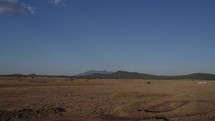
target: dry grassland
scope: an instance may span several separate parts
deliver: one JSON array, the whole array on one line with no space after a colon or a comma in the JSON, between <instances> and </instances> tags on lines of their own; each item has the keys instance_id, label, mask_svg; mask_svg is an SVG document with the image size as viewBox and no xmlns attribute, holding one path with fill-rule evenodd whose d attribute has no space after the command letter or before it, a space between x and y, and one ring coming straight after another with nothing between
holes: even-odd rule
<instances>
[{"instance_id":1,"label":"dry grassland","mask_svg":"<svg viewBox=\"0 0 215 121\"><path fill-rule=\"evenodd\" d=\"M198 81L191 80L110 80L98 80L74 79L72 82L70 79L62 78L8 78L0 78L0 121L21 121L25 120L34 121L107 121L215 121L215 81L210 81L206 84L197 84ZM150 81L151 84L146 83Z\"/></svg>"}]
</instances>

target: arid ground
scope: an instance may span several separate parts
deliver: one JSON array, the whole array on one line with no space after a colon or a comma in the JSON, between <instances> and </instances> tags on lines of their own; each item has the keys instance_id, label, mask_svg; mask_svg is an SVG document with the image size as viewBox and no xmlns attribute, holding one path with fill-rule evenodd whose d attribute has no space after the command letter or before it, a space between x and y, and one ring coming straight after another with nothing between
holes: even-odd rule
<instances>
[{"instance_id":1,"label":"arid ground","mask_svg":"<svg viewBox=\"0 0 215 121\"><path fill-rule=\"evenodd\" d=\"M215 81L209 81L205 84L197 84L198 80L129 80L117 79L119 80L109 79L105 80L99 79L77 79L71 80L67 78L44 78L40 77L30 78L2 77L0 80L0 121L20 121L24 120L37 121L215 121Z\"/></svg>"}]
</instances>

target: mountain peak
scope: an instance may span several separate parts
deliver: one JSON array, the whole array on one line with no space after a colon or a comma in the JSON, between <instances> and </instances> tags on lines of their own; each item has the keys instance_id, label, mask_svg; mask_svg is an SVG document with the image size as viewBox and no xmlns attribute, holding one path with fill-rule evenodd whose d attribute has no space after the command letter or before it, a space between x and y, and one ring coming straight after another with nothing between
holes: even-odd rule
<instances>
[{"instance_id":1,"label":"mountain peak","mask_svg":"<svg viewBox=\"0 0 215 121\"><path fill-rule=\"evenodd\" d=\"M101 71L97 71L93 70L94 71L89 71L77 76L83 76L80 78L90 78L111 79L164 79L162 80L169 79L189 79L206 80L215 80L215 75L206 73L196 73L185 75L169 76L163 76L147 74L135 72L131 72L125 71L120 70L116 72Z\"/></svg>"},{"instance_id":2,"label":"mountain peak","mask_svg":"<svg viewBox=\"0 0 215 121\"><path fill-rule=\"evenodd\" d=\"M89 70L91 71L87 71L83 73L78 74L77 76L87 76L97 74L112 74L113 72L112 71L102 70Z\"/></svg>"}]
</instances>

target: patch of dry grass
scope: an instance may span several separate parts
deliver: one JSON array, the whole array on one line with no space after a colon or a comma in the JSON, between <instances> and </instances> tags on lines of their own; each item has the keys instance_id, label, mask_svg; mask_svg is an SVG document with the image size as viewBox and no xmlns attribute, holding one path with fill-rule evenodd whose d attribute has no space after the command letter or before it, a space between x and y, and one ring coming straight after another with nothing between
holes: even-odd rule
<instances>
[{"instance_id":1,"label":"patch of dry grass","mask_svg":"<svg viewBox=\"0 0 215 121\"><path fill-rule=\"evenodd\" d=\"M59 78L21 78L20 80L17 78L0 78L0 119L7 120L5 119L16 120L47 120L51 119L56 120L78 121L76 120L85 121L128 121L132 120L143 121L147 121L178 120L183 121L192 120L190 121L202 120L207 121L214 120L215 114L215 83L212 81L205 85L197 85L196 81L180 80L150 80L151 84L147 84L147 80L110 80L106 79L102 80L96 79L97 80L75 79L71 82L69 79ZM150 107L154 107L151 109L162 110L167 108L168 112L160 112L154 113L145 111ZM56 110L60 111L62 107L66 111L64 112L55 113ZM188 101L187 105L181 105L183 101ZM111 116L108 118L101 118L107 115ZM163 104L163 102L168 102L170 103ZM171 103L169 102L179 102L180 103Z\"/></svg>"}]
</instances>

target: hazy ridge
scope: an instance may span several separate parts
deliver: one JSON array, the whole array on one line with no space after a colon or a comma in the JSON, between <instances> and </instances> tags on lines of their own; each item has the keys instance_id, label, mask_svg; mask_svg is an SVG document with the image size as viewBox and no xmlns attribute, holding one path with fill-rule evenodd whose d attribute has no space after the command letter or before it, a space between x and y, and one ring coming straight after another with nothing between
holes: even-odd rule
<instances>
[{"instance_id":1,"label":"hazy ridge","mask_svg":"<svg viewBox=\"0 0 215 121\"><path fill-rule=\"evenodd\" d=\"M146 74L135 72L121 71L121 70L116 72L106 71L107 70L100 71L92 70L80 74L71 76L61 75L41 75L31 74L27 75L21 74L16 74L0 75L0 77L51 77L68 78L75 78L92 79L157 79L161 80L174 79L187 79L204 80L215 80L215 76L214 74L204 73L196 73L184 75L168 76L162 75L156 75Z\"/></svg>"},{"instance_id":2,"label":"hazy ridge","mask_svg":"<svg viewBox=\"0 0 215 121\"><path fill-rule=\"evenodd\" d=\"M184 75L169 76L165 76L164 74L164 76L156 75L146 74L135 72L119 71L116 72L111 74L96 74L85 76L77 76L77 78L84 78L101 79L159 79L163 80L170 79L192 79L209 80L215 80L215 75L207 73L196 73Z\"/></svg>"}]
</instances>

